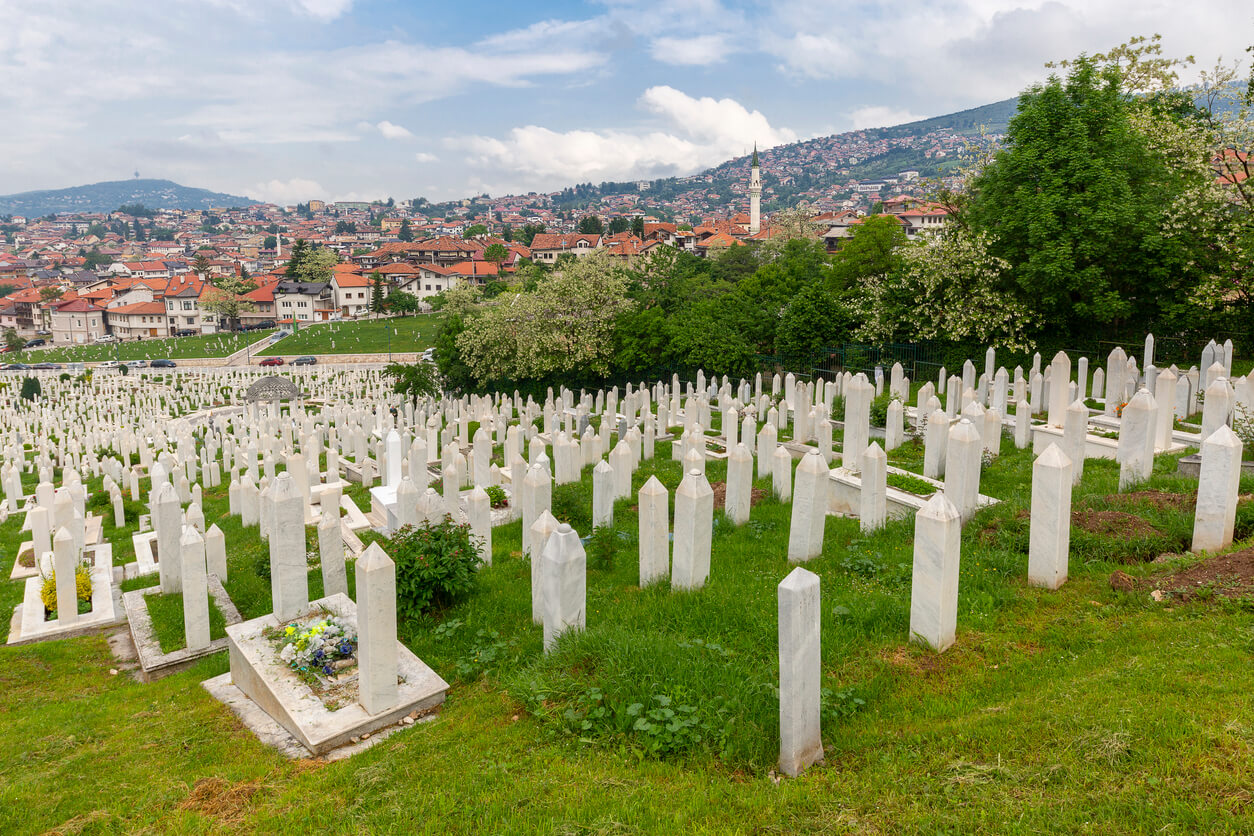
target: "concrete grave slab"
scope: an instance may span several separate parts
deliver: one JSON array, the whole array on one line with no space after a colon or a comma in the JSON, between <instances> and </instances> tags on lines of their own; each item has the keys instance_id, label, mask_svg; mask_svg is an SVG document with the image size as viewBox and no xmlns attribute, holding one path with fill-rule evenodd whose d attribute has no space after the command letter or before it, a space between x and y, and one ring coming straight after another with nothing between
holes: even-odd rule
<instances>
[{"instance_id":1,"label":"concrete grave slab","mask_svg":"<svg viewBox=\"0 0 1254 836\"><path fill-rule=\"evenodd\" d=\"M412 712L424 713L438 709L444 700L449 685L398 640L399 700L395 707L371 716L355 701L331 711L279 657L277 649L264 634L266 630L281 627L281 622L271 614L226 628L231 665L230 682L289 733L312 754L320 755L338 748L365 734L393 725ZM297 619L323 612L336 615L355 623L357 616L356 604L345 595L337 594L312 602L301 610Z\"/></svg>"}]
</instances>

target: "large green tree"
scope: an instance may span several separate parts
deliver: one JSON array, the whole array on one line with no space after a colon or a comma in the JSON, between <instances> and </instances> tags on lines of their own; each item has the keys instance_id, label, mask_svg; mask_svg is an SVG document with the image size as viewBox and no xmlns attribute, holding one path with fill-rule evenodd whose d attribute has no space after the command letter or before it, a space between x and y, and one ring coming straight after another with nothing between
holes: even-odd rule
<instances>
[{"instance_id":1,"label":"large green tree","mask_svg":"<svg viewBox=\"0 0 1254 836\"><path fill-rule=\"evenodd\" d=\"M1136 98L1128 91L1120 62L1082 57L1068 64L1066 77L1055 76L1021 94L1018 113L1010 122L1004 148L972 183L970 199L960 222L986 234L990 254L1008 263L1003 291L1022 302L1054 335L1095 336L1123 327L1140 328L1150 325L1173 300L1187 295L1191 283L1188 242L1170 233L1163 216L1181 192L1198 185L1171 167L1133 123Z\"/></svg>"}]
</instances>

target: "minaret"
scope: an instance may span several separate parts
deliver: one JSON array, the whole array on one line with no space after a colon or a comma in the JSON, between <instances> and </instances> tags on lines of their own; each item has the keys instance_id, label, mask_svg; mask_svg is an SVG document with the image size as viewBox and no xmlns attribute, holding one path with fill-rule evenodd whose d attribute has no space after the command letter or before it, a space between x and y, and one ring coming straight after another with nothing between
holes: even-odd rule
<instances>
[{"instance_id":1,"label":"minaret","mask_svg":"<svg viewBox=\"0 0 1254 836\"><path fill-rule=\"evenodd\" d=\"M750 202L750 213L749 234L755 234L760 231L760 207L761 185L758 156L755 142L751 164L751 168L749 188Z\"/></svg>"}]
</instances>

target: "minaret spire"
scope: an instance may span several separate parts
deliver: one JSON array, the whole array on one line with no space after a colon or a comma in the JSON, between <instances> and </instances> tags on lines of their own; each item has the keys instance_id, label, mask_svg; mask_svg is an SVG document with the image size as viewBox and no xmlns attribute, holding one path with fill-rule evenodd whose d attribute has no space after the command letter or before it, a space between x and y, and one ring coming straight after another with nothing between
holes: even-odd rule
<instances>
[{"instance_id":1,"label":"minaret spire","mask_svg":"<svg viewBox=\"0 0 1254 836\"><path fill-rule=\"evenodd\" d=\"M758 155L755 141L752 157L749 188L750 204L750 213L749 234L755 234L760 231L760 207L761 185Z\"/></svg>"}]
</instances>

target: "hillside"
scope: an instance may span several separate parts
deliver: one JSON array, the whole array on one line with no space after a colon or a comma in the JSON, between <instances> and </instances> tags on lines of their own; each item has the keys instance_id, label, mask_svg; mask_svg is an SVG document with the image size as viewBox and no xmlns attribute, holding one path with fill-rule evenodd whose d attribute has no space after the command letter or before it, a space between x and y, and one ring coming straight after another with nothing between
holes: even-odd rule
<instances>
[{"instance_id":1,"label":"hillside","mask_svg":"<svg viewBox=\"0 0 1254 836\"><path fill-rule=\"evenodd\" d=\"M838 190L846 182L894 176L901 171L916 170L920 178L937 178L949 174L959 162L965 145L983 134L994 138L1004 132L1019 103L1014 97L974 108L889 127L864 129L810 139L760 150L764 191L763 207L768 211L793 205L800 199L812 199L815 192ZM743 198L748 172L748 156L740 156L694 175L653 180L645 185L635 182L581 183L558 194L558 208L579 210L591 207L597 199L614 195L640 193L648 206L666 209L671 201L690 202L693 190L708 196L708 209Z\"/></svg>"},{"instance_id":2,"label":"hillside","mask_svg":"<svg viewBox=\"0 0 1254 836\"><path fill-rule=\"evenodd\" d=\"M258 202L250 198L214 192L204 189L186 187L168 180L152 179L135 179L122 181L111 181L61 189L32 191L0 196L0 215L20 215L35 217L67 212L110 212L123 205L139 203L151 208L192 210L197 209L243 207Z\"/></svg>"}]
</instances>

